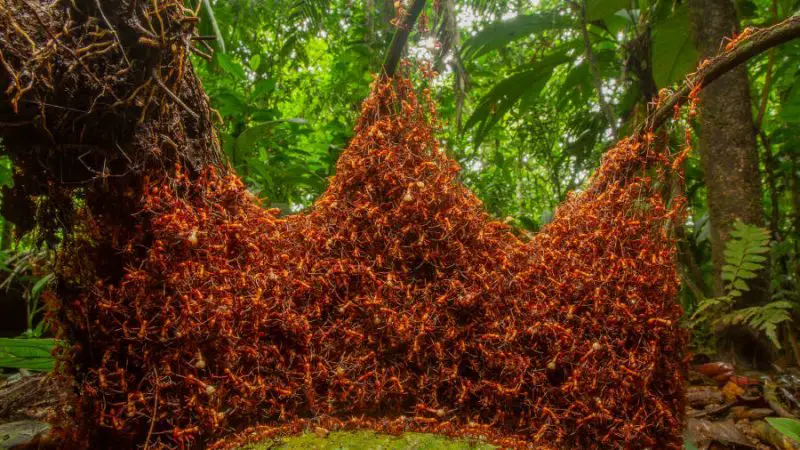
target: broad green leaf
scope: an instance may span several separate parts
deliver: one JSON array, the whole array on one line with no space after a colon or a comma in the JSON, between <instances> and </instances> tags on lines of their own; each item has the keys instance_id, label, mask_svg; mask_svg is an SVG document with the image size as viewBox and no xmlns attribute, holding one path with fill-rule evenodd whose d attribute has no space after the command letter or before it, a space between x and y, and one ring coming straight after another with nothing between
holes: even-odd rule
<instances>
[{"instance_id":1,"label":"broad green leaf","mask_svg":"<svg viewBox=\"0 0 800 450\"><path fill-rule=\"evenodd\" d=\"M586 10L586 19L589 21L602 20L609 16L611 16L621 10L631 6L630 0L588 0Z\"/></svg>"},{"instance_id":2,"label":"broad green leaf","mask_svg":"<svg viewBox=\"0 0 800 450\"><path fill-rule=\"evenodd\" d=\"M678 8L672 16L664 20L654 23L652 39L653 51L653 73L657 86L661 88L669 86L680 81L689 73L695 69L698 57L698 53L692 43L689 25L688 9L685 5Z\"/></svg>"},{"instance_id":3,"label":"broad green leaf","mask_svg":"<svg viewBox=\"0 0 800 450\"><path fill-rule=\"evenodd\" d=\"M249 65L249 66L252 70L257 72L260 66L261 60L261 56L257 54L250 58Z\"/></svg>"},{"instance_id":4,"label":"broad green leaf","mask_svg":"<svg viewBox=\"0 0 800 450\"><path fill-rule=\"evenodd\" d=\"M44 371L53 370L54 358L50 355L57 342L52 339L20 339L2 338L0 341L0 367L15 369L24 369Z\"/></svg>"},{"instance_id":5,"label":"broad green leaf","mask_svg":"<svg viewBox=\"0 0 800 450\"><path fill-rule=\"evenodd\" d=\"M476 141L475 145L478 146L490 129L524 96L538 95L549 80L555 67L570 61L564 48L535 63L524 66L522 70L497 83L481 100L478 106L465 124L465 131L477 126L475 137Z\"/></svg>"},{"instance_id":6,"label":"broad green leaf","mask_svg":"<svg viewBox=\"0 0 800 450\"><path fill-rule=\"evenodd\" d=\"M766 418L765 420L774 428L780 432L780 433L796 442L800 442L800 421L788 418Z\"/></svg>"},{"instance_id":7,"label":"broad green leaf","mask_svg":"<svg viewBox=\"0 0 800 450\"><path fill-rule=\"evenodd\" d=\"M465 42L462 48L463 59L473 59L494 50L500 49L513 41L530 35L548 30L569 28L574 25L573 20L568 15L563 15L556 11L550 11L533 14L517 16L511 19L492 23L488 25Z\"/></svg>"},{"instance_id":8,"label":"broad green leaf","mask_svg":"<svg viewBox=\"0 0 800 450\"><path fill-rule=\"evenodd\" d=\"M233 59L231 55L227 54L223 54L217 53L214 57L220 67L227 73L235 78L239 80L246 80L246 74L244 70L240 64Z\"/></svg>"},{"instance_id":9,"label":"broad green leaf","mask_svg":"<svg viewBox=\"0 0 800 450\"><path fill-rule=\"evenodd\" d=\"M8 358L0 356L0 368L15 369L25 369L33 371L52 371L55 364L55 358Z\"/></svg>"}]
</instances>

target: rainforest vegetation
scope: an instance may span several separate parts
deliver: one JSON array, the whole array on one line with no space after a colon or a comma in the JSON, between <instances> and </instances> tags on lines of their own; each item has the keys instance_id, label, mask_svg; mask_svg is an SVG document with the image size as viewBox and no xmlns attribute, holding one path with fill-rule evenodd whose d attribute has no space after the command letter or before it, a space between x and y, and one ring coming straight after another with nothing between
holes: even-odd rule
<instances>
[{"instance_id":1,"label":"rainforest vegetation","mask_svg":"<svg viewBox=\"0 0 800 450\"><path fill-rule=\"evenodd\" d=\"M30 0L0 0L0 112L2 208L0 244L0 422L34 424L63 418L65 403L83 411L79 432L53 435L97 446L120 437L88 430L89 424L120 431L133 446L236 448L262 438L264 448L479 448L548 439L558 445L615 448L638 445L800 448L800 235L800 38L800 0L203 0L142 2L89 0L51 2L69 13L50 13ZM214 289L188 278L174 297L259 298L272 287L300 309L284 315L274 350L314 363L287 363L281 383L222 362L218 369L232 381L190 380L199 395L167 387L158 371L182 360L193 373L215 366L207 355L265 353L263 329L241 330L234 341L223 324L229 312L199 313L211 331L173 359L145 342L192 331L177 312L164 313L155 295L184 264L196 279L198 267L214 272ZM425 335L429 315L452 348L421 350L417 339L401 345L374 343L365 329L390 320L377 311L366 325L352 315L338 321L352 298L395 295L370 291L359 252L406 261L387 271L389 281L431 302L423 317L412 304L388 306L406 309ZM584 301L614 305L634 291L653 303L642 339L653 346L640 355L621 343L601 358L613 319L595 318L585 336L571 336ZM472 390L475 423L447 406L472 382L427 388L426 382L456 366L474 326L486 336L550 324L558 324L525 342L510 337L488 350L475 340L488 368L452 369L452 378L491 380L493 387ZM330 377L306 347L337 354L338 348L286 342L337 340L363 349L358 362L401 351L412 374L394 381L418 383L416 404L381 397L393 382L394 368L329 366ZM455 435L460 441L412 433L399 437L332 431L342 423L304 421L341 388L341 403L376 404L360 428ZM438 242L389 251L393 226L423 227L436 211L464 226ZM118 414L68 399L48 381L60 373L108 402L136 381ZM557 402L535 407L518 398L520 386L552 383L565 393L572 382L586 391L566 394L578 413ZM508 310L541 288L542 298L566 299L557 308L502 317L482 311L481 299ZM616 395L637 406L602 404L614 389L590 395L591 374L624 364ZM103 356L89 355L99 336L129 336L127 317L136 317L139 347L116 345ZM639 256L614 253L608 261L578 261L603 240L628 244ZM471 320L437 306L471 290L479 291ZM652 358L654 375L635 388L624 384L625 370L640 371L633 357ZM401 185L417 158L443 166L442 174ZM407 149L412 158L381 167L370 153L381 145ZM302 419L277 432L235 415L275 408L267 422ZM141 371L115 380L108 363L139 353ZM421 423L407 429L369 415L404 409ZM265 406L254 399L308 384L306 397L281 393ZM243 324L275 312L254 300ZM488 279L480 259L518 277ZM204 399L219 389L231 393L235 407ZM242 249L242 260L217 255L215 245ZM541 379L518 368L541 356ZM670 410L649 426L640 408ZM635 160L642 168L641 180L616 166ZM386 84L387 63L396 58L399 82ZM228 431L196 439L198 423ZM744 43L740 65L718 63ZM636 259L636 266L607 272L619 257ZM406 216L387 212L384 202L415 209ZM437 188L442 179L465 186L464 192ZM361 391L336 384L346 378L369 386ZM552 267L570 268L571 277L553 279ZM605 292L608 279L629 291ZM302 266L326 263L324 276ZM278 279L304 285L289 293ZM401 112L391 109L393 95L404 101ZM494 237L495 226L508 228L509 237ZM638 154L640 144L665 158ZM307 434L282 443L286 431ZM214 337L232 348L204 345ZM375 224L355 225L362 212ZM34 445L55 445L38 434ZM340 292L339 271L350 277ZM253 355L250 364L275 363ZM160 323L151 337L147 321ZM330 280L335 289L314 290ZM715 80L702 82L709 67Z\"/></svg>"}]
</instances>

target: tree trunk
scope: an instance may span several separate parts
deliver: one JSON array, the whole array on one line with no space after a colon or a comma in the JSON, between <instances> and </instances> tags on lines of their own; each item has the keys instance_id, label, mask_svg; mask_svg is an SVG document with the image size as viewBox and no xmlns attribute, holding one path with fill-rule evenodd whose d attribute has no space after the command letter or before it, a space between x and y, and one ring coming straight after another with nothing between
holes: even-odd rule
<instances>
[{"instance_id":1,"label":"tree trunk","mask_svg":"<svg viewBox=\"0 0 800 450\"><path fill-rule=\"evenodd\" d=\"M723 295L723 283L721 272L724 262L725 243L734 222L739 219L748 224L762 226L764 220L757 148L746 69L741 66L724 75L716 82L703 88L700 98L701 106L699 139L701 159L706 181L710 221L715 295ZM725 44L724 37L734 35L739 31L735 7L731 0L693 0L689 2L694 41L703 59L716 55ZM755 347L744 330L719 330L720 350L741 361L754 362L752 352ZM744 294L737 303L736 308L761 304L767 299L767 271L760 278L750 283L751 291Z\"/></svg>"}]
</instances>

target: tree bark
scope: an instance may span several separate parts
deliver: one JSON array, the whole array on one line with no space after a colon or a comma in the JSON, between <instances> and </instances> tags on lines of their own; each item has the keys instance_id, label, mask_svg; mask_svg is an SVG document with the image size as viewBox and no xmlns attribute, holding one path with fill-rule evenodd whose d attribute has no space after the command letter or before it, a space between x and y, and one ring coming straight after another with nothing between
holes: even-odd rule
<instances>
[{"instance_id":1,"label":"tree bark","mask_svg":"<svg viewBox=\"0 0 800 450\"><path fill-rule=\"evenodd\" d=\"M722 268L724 264L724 249L734 222L740 220L751 225L764 226L764 220L757 145L747 75L744 67L740 66L723 75L717 82L705 87L699 96L701 105L699 139L701 160L706 182L711 230L712 258L714 273L714 290L716 295L723 295ZM724 37L736 35L739 31L735 7L731 0L693 0L689 2L693 38L702 58L708 58L718 53L725 44ZM751 291L744 294L737 303L736 308L761 304L767 299L767 271L751 283ZM744 354L744 340L741 336L731 339L727 331L720 330L718 336L725 351L738 359L749 359Z\"/></svg>"}]
</instances>

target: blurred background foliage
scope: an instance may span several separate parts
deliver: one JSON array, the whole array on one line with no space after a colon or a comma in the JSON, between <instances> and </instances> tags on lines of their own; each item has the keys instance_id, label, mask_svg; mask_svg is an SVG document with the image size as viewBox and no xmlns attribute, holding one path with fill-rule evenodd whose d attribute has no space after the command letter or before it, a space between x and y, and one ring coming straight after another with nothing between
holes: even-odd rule
<instances>
[{"instance_id":1,"label":"blurred background foliage","mask_svg":"<svg viewBox=\"0 0 800 450\"><path fill-rule=\"evenodd\" d=\"M569 191L581 188L607 148L639 124L659 90L674 87L699 65L698 53L691 38L690 18L685 0L430 0L409 43L408 56L412 61L429 61L440 75L429 82L444 126L440 136L446 149L462 165L461 179L481 198L492 215L515 224L523 235L544 227ZM208 55L196 55L192 61L217 112L224 151L251 191L269 205L290 214L309 207L326 186L337 159L348 143L359 110L394 32L392 20L403 3L390 0L187 0L188 6L202 8L201 27ZM792 42L748 63L754 117L759 116L762 91L766 92L759 134L764 216L769 231L768 256L760 270L770 270L770 295L784 307L773 331L775 342L793 349L800 255L800 193L798 189L800 154L800 64L800 44ZM686 162L686 192L689 202L689 220L681 229L680 264L684 287L680 300L693 320L697 349L713 351L709 320L694 314L705 301L717 302L729 293L713 289L707 194L697 151ZM23 273L27 276L5 284L6 301L30 305L34 286L49 275L34 264L16 271L19 254L33 254L32 242L12 243L10 226L2 224L2 252L8 260L4 278ZM735 0L735 6L742 26L765 26L798 12L799 0ZM23 326L10 329L36 335L37 305L25 307ZM677 125L670 133L677 149L683 142L683 130ZM0 183L10 180L10 169L6 161L0 164ZM716 311L710 303L699 315Z\"/></svg>"}]
</instances>

